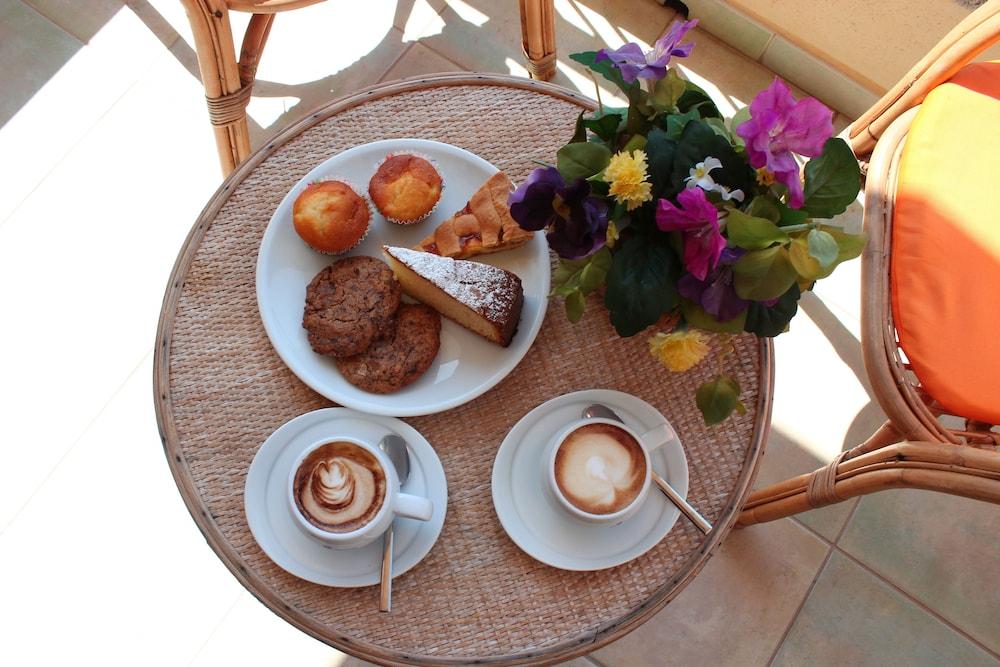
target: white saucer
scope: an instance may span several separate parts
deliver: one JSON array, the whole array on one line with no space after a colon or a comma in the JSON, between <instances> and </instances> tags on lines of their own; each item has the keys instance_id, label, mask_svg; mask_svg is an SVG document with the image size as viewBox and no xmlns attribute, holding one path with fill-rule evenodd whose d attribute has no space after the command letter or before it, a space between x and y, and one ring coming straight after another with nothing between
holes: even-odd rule
<instances>
[{"instance_id":1,"label":"white saucer","mask_svg":"<svg viewBox=\"0 0 1000 667\"><path fill-rule=\"evenodd\" d=\"M401 518L395 519L393 572L394 578L406 572L422 560L432 548L441 533L447 508L447 484L442 464L428 441L412 427L398 419L365 414L344 408L326 408L301 415L280 426L260 447L249 469L245 487L244 505L249 528L264 552L279 566L295 576L318 584L347 588L379 584L382 547L382 539L358 549L332 549L307 536L293 521L286 498L286 489L291 467L299 454L309 445L327 436L349 435L375 442L392 432L402 436L409 444L411 469L409 478L402 488L405 492L430 498L434 507L432 518L425 522Z\"/></svg>"},{"instance_id":2,"label":"white saucer","mask_svg":"<svg viewBox=\"0 0 1000 667\"><path fill-rule=\"evenodd\" d=\"M640 432L645 432L667 421L658 410L641 399L622 392L597 389L567 394L543 403L524 416L510 431L497 452L492 473L492 497L499 520L508 535L525 553L550 566L566 570L591 571L618 566L640 556L661 541L677 520L680 511L654 486L639 512L619 525L599 526L584 523L572 517L561 508L546 490L543 452L561 428L580 417L583 409L594 403L601 403L613 409L627 425ZM681 442L677 438L650 453L653 467L685 498L688 487L688 468Z\"/></svg>"}]
</instances>

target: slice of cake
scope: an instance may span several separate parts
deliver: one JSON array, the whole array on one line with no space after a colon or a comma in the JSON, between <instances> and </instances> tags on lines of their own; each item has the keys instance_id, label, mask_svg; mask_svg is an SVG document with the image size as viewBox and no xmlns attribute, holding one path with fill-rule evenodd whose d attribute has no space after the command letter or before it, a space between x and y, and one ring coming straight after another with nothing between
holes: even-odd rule
<instances>
[{"instance_id":1,"label":"slice of cake","mask_svg":"<svg viewBox=\"0 0 1000 667\"><path fill-rule=\"evenodd\" d=\"M520 247L532 238L533 233L522 229L511 216L507 202L513 184L503 172L497 172L474 193L464 208L438 226L433 233L422 241L417 249L444 256L462 259L477 255L497 252Z\"/></svg>"},{"instance_id":2,"label":"slice of cake","mask_svg":"<svg viewBox=\"0 0 1000 667\"><path fill-rule=\"evenodd\" d=\"M415 299L436 309L439 313L474 332L504 347L508 346L517 329L523 304L523 289L519 276L501 268L481 263L459 260L405 248L383 246L384 253L404 292Z\"/></svg>"}]
</instances>

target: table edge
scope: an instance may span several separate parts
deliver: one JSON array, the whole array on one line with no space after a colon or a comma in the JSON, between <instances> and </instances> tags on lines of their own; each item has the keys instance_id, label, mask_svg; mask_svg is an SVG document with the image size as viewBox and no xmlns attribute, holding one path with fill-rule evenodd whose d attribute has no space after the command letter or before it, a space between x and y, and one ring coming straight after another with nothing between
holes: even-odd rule
<instances>
[{"instance_id":1,"label":"table edge","mask_svg":"<svg viewBox=\"0 0 1000 667\"><path fill-rule=\"evenodd\" d=\"M505 655L457 657L414 655L391 650L344 635L331 636L322 625L278 599L267 584L243 565L242 560L221 534L202 499L178 447L169 391L169 364L174 315L183 282L201 240L235 187L281 146L327 118L371 100L427 88L470 85L501 86L534 90L594 111L595 101L555 84L499 74L461 72L414 77L371 86L325 104L283 130L255 152L224 180L197 218L183 244L167 282L157 328L153 369L154 406L160 438L170 470L186 507L210 547L241 584L275 614L316 639L359 658L393 666L479 664L484 665L553 664L584 655L618 639L638 627L678 595L707 562L732 528L755 480L770 423L774 381L773 344L770 338L758 339L761 366L756 421L752 438L736 488L714 529L671 582L661 587L643 603L621 618L590 632L538 650Z\"/></svg>"}]
</instances>

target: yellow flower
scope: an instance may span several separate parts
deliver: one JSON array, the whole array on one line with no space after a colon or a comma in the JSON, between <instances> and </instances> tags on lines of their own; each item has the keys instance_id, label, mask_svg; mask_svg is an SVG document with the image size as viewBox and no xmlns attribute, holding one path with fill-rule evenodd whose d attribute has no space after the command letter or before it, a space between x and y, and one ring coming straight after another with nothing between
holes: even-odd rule
<instances>
[{"instance_id":1,"label":"yellow flower","mask_svg":"<svg viewBox=\"0 0 1000 667\"><path fill-rule=\"evenodd\" d=\"M668 369L675 372L682 372L688 370L703 360L710 350L706 335L697 329L690 329L685 331L679 331L668 334L658 333L648 340L650 353L662 363Z\"/></svg>"},{"instance_id":2,"label":"yellow flower","mask_svg":"<svg viewBox=\"0 0 1000 667\"><path fill-rule=\"evenodd\" d=\"M616 242L619 238L619 232L616 225L613 221L609 221L606 233L606 244L609 248L613 248Z\"/></svg>"},{"instance_id":3,"label":"yellow flower","mask_svg":"<svg viewBox=\"0 0 1000 667\"><path fill-rule=\"evenodd\" d=\"M630 211L636 208L641 204L652 199L651 190L651 183L646 181L647 171L646 154L641 149L630 152L619 152L612 157L604 173L604 180L610 184L609 192Z\"/></svg>"},{"instance_id":4,"label":"yellow flower","mask_svg":"<svg viewBox=\"0 0 1000 667\"><path fill-rule=\"evenodd\" d=\"M758 184L764 187L769 187L775 183L775 175L765 167L762 167L756 170L756 179Z\"/></svg>"}]
</instances>

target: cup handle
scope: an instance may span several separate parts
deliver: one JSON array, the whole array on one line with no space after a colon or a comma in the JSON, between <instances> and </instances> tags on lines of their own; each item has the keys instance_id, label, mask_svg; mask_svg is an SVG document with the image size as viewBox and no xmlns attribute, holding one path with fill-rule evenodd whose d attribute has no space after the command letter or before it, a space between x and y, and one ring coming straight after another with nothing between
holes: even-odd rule
<instances>
[{"instance_id":1,"label":"cup handle","mask_svg":"<svg viewBox=\"0 0 1000 667\"><path fill-rule=\"evenodd\" d=\"M430 519L433 513L433 504L429 499L404 493L399 493L396 501L395 513L403 517L426 521Z\"/></svg>"},{"instance_id":2,"label":"cup handle","mask_svg":"<svg viewBox=\"0 0 1000 667\"><path fill-rule=\"evenodd\" d=\"M668 423L664 423L641 435L641 441L649 452L653 451L665 444L672 441L677 438L676 434L672 428Z\"/></svg>"}]
</instances>

